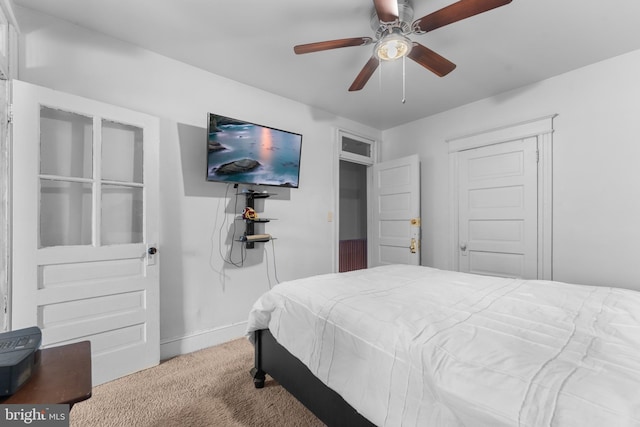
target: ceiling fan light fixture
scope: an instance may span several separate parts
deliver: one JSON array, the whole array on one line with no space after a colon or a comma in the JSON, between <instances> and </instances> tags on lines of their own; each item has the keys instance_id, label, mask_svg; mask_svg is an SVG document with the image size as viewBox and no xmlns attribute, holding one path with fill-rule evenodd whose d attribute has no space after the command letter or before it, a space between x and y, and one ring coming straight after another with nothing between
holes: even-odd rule
<instances>
[{"instance_id":1,"label":"ceiling fan light fixture","mask_svg":"<svg viewBox=\"0 0 640 427\"><path fill-rule=\"evenodd\" d=\"M407 55L410 51L412 47L412 43L411 40L404 36L399 34L389 34L378 41L374 50L376 57L380 60L389 61L399 59Z\"/></svg>"}]
</instances>

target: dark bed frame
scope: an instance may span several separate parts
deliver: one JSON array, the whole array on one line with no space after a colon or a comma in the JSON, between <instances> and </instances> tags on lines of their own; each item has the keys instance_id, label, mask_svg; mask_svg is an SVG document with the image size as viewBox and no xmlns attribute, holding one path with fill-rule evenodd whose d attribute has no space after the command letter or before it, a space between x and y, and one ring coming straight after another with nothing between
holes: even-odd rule
<instances>
[{"instance_id":1,"label":"dark bed frame","mask_svg":"<svg viewBox=\"0 0 640 427\"><path fill-rule=\"evenodd\" d=\"M328 426L371 427L376 427L352 407L338 394L323 383L298 359L277 342L268 329L254 331L255 343L255 366L251 371L255 387L260 388L264 387L266 374L268 374L280 384Z\"/></svg>"}]
</instances>

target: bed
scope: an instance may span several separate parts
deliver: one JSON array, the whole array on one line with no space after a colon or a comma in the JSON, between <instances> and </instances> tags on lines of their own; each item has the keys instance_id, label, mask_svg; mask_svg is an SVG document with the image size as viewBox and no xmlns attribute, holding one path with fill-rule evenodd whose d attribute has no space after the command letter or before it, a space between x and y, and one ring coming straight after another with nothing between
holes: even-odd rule
<instances>
[{"instance_id":1,"label":"bed","mask_svg":"<svg viewBox=\"0 0 640 427\"><path fill-rule=\"evenodd\" d=\"M343 273L321 275L279 284L258 299L249 314L247 334L257 350L253 372L256 388L264 384L265 373L271 375L328 425L425 426L640 426L640 292L603 286L587 286L548 281L501 278L460 273L419 266L392 265Z\"/></svg>"}]
</instances>

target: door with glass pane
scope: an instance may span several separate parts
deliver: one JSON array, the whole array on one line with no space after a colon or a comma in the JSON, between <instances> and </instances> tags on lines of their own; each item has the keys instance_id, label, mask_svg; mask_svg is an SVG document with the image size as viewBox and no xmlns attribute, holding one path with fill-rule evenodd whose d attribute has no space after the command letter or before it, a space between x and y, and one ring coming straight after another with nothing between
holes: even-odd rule
<instances>
[{"instance_id":1,"label":"door with glass pane","mask_svg":"<svg viewBox=\"0 0 640 427\"><path fill-rule=\"evenodd\" d=\"M158 259L155 244L158 240L158 120L153 117L106 104L13 80L12 177L12 228L13 248L11 329L38 325L43 332L43 348L86 340L91 340L94 386L159 363L159 306Z\"/></svg>"}]
</instances>

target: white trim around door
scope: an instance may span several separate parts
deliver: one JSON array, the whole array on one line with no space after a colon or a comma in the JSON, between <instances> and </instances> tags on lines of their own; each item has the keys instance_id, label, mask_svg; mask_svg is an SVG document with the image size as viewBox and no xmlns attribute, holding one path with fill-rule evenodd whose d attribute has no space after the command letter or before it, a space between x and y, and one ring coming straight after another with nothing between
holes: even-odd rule
<instances>
[{"instance_id":1,"label":"white trim around door","mask_svg":"<svg viewBox=\"0 0 640 427\"><path fill-rule=\"evenodd\" d=\"M447 140L449 155L449 178L450 186L449 190L450 220L449 264L450 270L459 271L458 250L459 235L458 226L458 219L459 215L458 200L459 153L462 151L535 136L538 140L538 279L552 280L552 148L553 120L558 114L554 114L540 118Z\"/></svg>"}]
</instances>

